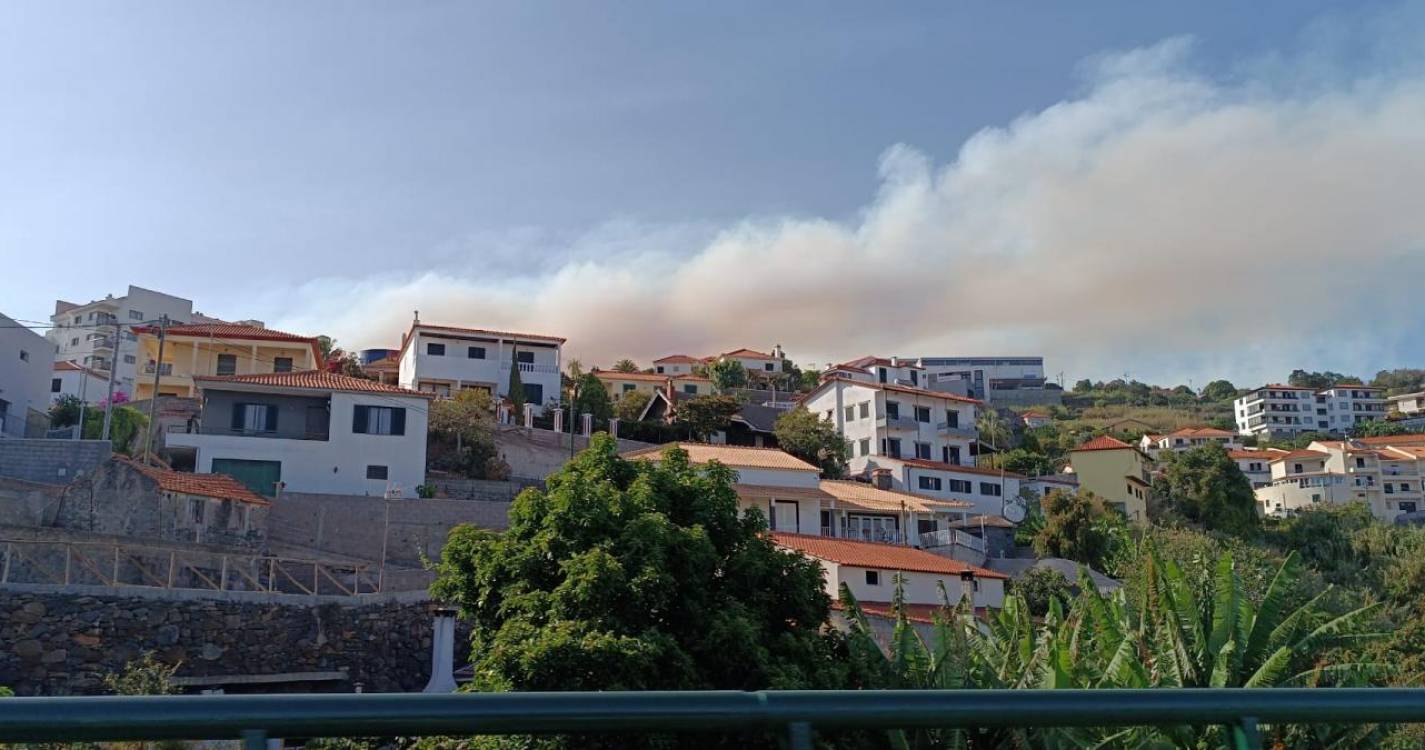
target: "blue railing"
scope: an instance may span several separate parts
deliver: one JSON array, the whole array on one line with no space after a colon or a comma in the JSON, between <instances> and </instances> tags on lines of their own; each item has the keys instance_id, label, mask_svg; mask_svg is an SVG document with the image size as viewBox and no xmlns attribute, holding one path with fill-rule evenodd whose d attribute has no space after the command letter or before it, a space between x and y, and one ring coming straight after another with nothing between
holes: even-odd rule
<instances>
[{"instance_id":1,"label":"blue railing","mask_svg":"<svg viewBox=\"0 0 1425 750\"><path fill-rule=\"evenodd\" d=\"M268 738L605 733L739 733L765 731L783 733L794 750L810 750L814 730L977 727L1011 728L1218 725L1228 727L1237 750L1261 748L1258 724L1388 724L1425 722L1425 689L1163 689L1151 690L845 691L516 693L430 695L414 694L20 698L0 698L0 742L48 742L243 739L248 750L260 750Z\"/></svg>"}]
</instances>

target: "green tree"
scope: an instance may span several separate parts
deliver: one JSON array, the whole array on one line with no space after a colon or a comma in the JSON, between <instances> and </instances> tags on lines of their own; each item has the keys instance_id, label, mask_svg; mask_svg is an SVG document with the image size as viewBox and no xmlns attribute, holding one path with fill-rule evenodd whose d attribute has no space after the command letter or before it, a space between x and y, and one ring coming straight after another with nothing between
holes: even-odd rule
<instances>
[{"instance_id":1,"label":"green tree","mask_svg":"<svg viewBox=\"0 0 1425 750\"><path fill-rule=\"evenodd\" d=\"M49 410L50 424L52 428L62 428L77 424L79 420L83 405L82 399L72 394L64 394L58 398Z\"/></svg>"},{"instance_id":2,"label":"green tree","mask_svg":"<svg viewBox=\"0 0 1425 750\"><path fill-rule=\"evenodd\" d=\"M593 415L594 428L598 430L607 429L608 419L614 415L614 406L603 383L593 373L586 373L581 378L572 405L573 414L578 417L586 413Z\"/></svg>"},{"instance_id":3,"label":"green tree","mask_svg":"<svg viewBox=\"0 0 1425 750\"><path fill-rule=\"evenodd\" d=\"M1126 522L1121 513L1107 507L1091 491L1075 494L1054 490L1047 493L1041 503L1045 523L1033 540L1034 551L1041 556L1067 558L1099 570L1109 569L1107 563L1130 542Z\"/></svg>"},{"instance_id":4,"label":"green tree","mask_svg":"<svg viewBox=\"0 0 1425 750\"><path fill-rule=\"evenodd\" d=\"M708 441L714 433L727 429L731 422L731 417L741 409L741 404L734 397L723 395L697 396L677 403L674 419L675 424L687 430L693 439L699 441Z\"/></svg>"},{"instance_id":5,"label":"green tree","mask_svg":"<svg viewBox=\"0 0 1425 750\"><path fill-rule=\"evenodd\" d=\"M1057 461L1044 454L1031 451L1021 447L1000 453L996 460L997 466L1007 471L1032 476L1038 476L1055 473L1057 466Z\"/></svg>"},{"instance_id":6,"label":"green tree","mask_svg":"<svg viewBox=\"0 0 1425 750\"><path fill-rule=\"evenodd\" d=\"M456 471L470 478L489 478L499 471L492 471L492 462L498 458L494 437L495 428L493 402L488 393L482 390L469 389L458 392L454 398L436 400L431 403L428 418L429 445L428 459L432 467Z\"/></svg>"},{"instance_id":7,"label":"green tree","mask_svg":"<svg viewBox=\"0 0 1425 750\"><path fill-rule=\"evenodd\" d=\"M759 513L738 513L735 472L717 463L701 468L689 464L686 452L671 447L658 462L622 460L611 437L596 435L589 448L547 479L545 490L527 489L513 502L508 531L498 534L464 525L453 530L442 552L431 594L458 607L471 632L474 677L468 688L479 691L668 690L832 688L846 684L840 637L823 629L831 611L819 564L775 547ZM570 738L549 741L551 745L625 747L649 738Z\"/></svg>"},{"instance_id":8,"label":"green tree","mask_svg":"<svg viewBox=\"0 0 1425 750\"><path fill-rule=\"evenodd\" d=\"M1297 387L1323 389L1338 384L1363 384L1362 380L1358 377L1330 371L1315 372L1296 369L1291 372L1288 378L1288 384Z\"/></svg>"},{"instance_id":9,"label":"green tree","mask_svg":"<svg viewBox=\"0 0 1425 750\"><path fill-rule=\"evenodd\" d=\"M1387 389L1388 394L1395 395L1425 390L1425 369L1419 369L1400 368L1389 370L1380 370L1370 382L1373 386Z\"/></svg>"},{"instance_id":10,"label":"green tree","mask_svg":"<svg viewBox=\"0 0 1425 750\"><path fill-rule=\"evenodd\" d=\"M821 372L813 366L800 370L797 386L797 390L804 392L809 392L814 389L820 382Z\"/></svg>"},{"instance_id":11,"label":"green tree","mask_svg":"<svg viewBox=\"0 0 1425 750\"><path fill-rule=\"evenodd\" d=\"M1255 495L1250 481L1222 447L1210 444L1179 452L1164 452L1163 459L1163 479L1155 484L1154 491L1170 507L1186 519L1207 529L1224 531L1239 535L1255 534L1259 526Z\"/></svg>"},{"instance_id":12,"label":"green tree","mask_svg":"<svg viewBox=\"0 0 1425 750\"><path fill-rule=\"evenodd\" d=\"M839 479L845 476L847 468L848 448L846 441L830 422L819 418L804 407L799 406L780 415L774 425L774 434L781 449L819 467L823 478L830 479Z\"/></svg>"},{"instance_id":13,"label":"green tree","mask_svg":"<svg viewBox=\"0 0 1425 750\"><path fill-rule=\"evenodd\" d=\"M1094 390L1094 385L1092 381L1088 379L1081 379L1076 381L1073 387L1073 392L1078 393L1086 393Z\"/></svg>"},{"instance_id":14,"label":"green tree","mask_svg":"<svg viewBox=\"0 0 1425 750\"><path fill-rule=\"evenodd\" d=\"M739 361L732 359L721 359L706 366L706 376L712 380L714 388L720 393L724 393L731 389L744 387L747 383L748 379L747 371Z\"/></svg>"},{"instance_id":15,"label":"green tree","mask_svg":"<svg viewBox=\"0 0 1425 750\"><path fill-rule=\"evenodd\" d=\"M652 397L648 392L635 390L621 394L615 403L615 414L623 423L638 421Z\"/></svg>"},{"instance_id":16,"label":"green tree","mask_svg":"<svg viewBox=\"0 0 1425 750\"><path fill-rule=\"evenodd\" d=\"M1352 437L1379 437L1409 434L1416 431L1398 423L1381 420L1374 420L1357 424L1351 431Z\"/></svg>"},{"instance_id":17,"label":"green tree","mask_svg":"<svg viewBox=\"0 0 1425 750\"><path fill-rule=\"evenodd\" d=\"M105 685L114 695L132 696L177 694L181 690L171 681L182 662L169 665L158 660L153 651L145 651L138 659L127 662L121 672L107 674L102 678Z\"/></svg>"},{"instance_id":18,"label":"green tree","mask_svg":"<svg viewBox=\"0 0 1425 750\"><path fill-rule=\"evenodd\" d=\"M995 407L986 406L980 412L976 421L976 428L981 442L988 443L995 449L1000 450L1009 448L1013 435L1012 428Z\"/></svg>"},{"instance_id":19,"label":"green tree","mask_svg":"<svg viewBox=\"0 0 1425 750\"><path fill-rule=\"evenodd\" d=\"M1010 591L1024 601L1032 615L1041 616L1046 615L1055 601L1064 606L1073 601L1073 591L1069 583L1061 573L1050 568L1036 567L1027 571L1018 578L1013 580Z\"/></svg>"},{"instance_id":20,"label":"green tree","mask_svg":"<svg viewBox=\"0 0 1425 750\"><path fill-rule=\"evenodd\" d=\"M516 420L520 419L526 399L519 367L517 346L513 346L511 354L510 371L508 376L507 399L511 402L512 414Z\"/></svg>"},{"instance_id":21,"label":"green tree","mask_svg":"<svg viewBox=\"0 0 1425 750\"><path fill-rule=\"evenodd\" d=\"M1237 390L1233 384L1226 380L1219 379L1211 381L1202 389L1201 398L1212 401L1229 401L1235 399Z\"/></svg>"},{"instance_id":22,"label":"green tree","mask_svg":"<svg viewBox=\"0 0 1425 750\"><path fill-rule=\"evenodd\" d=\"M639 371L637 364L633 360L625 358L620 360L613 365L612 370L616 372L625 373L635 373Z\"/></svg>"}]
</instances>

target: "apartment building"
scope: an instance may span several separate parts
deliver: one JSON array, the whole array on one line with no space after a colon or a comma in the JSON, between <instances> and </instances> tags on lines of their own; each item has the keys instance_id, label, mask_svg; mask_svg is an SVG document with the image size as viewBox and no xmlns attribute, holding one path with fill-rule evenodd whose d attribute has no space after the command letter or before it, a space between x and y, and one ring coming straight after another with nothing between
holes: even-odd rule
<instances>
[{"instance_id":1,"label":"apartment building","mask_svg":"<svg viewBox=\"0 0 1425 750\"><path fill-rule=\"evenodd\" d=\"M1365 502L1375 517L1388 523L1400 515L1425 510L1425 465L1425 435L1405 435L1340 441L1315 441L1304 450L1289 452L1271 461L1271 483L1257 490L1256 495L1262 512L1272 515L1284 515L1321 503Z\"/></svg>"},{"instance_id":2,"label":"apartment building","mask_svg":"<svg viewBox=\"0 0 1425 750\"><path fill-rule=\"evenodd\" d=\"M518 367L525 403L537 406L559 404L561 396L562 347L566 340L562 337L427 324L416 318L408 332L403 336L399 359L398 384L404 388L432 393L438 397L449 397L464 389L483 389L497 398L508 398L511 367Z\"/></svg>"},{"instance_id":3,"label":"apartment building","mask_svg":"<svg viewBox=\"0 0 1425 750\"><path fill-rule=\"evenodd\" d=\"M1105 435L1090 440L1070 451L1070 464L1079 481L1080 491L1091 492L1108 504L1120 510L1131 522L1148 523L1147 501L1151 493L1153 461L1151 457L1138 448L1115 438Z\"/></svg>"},{"instance_id":4,"label":"apartment building","mask_svg":"<svg viewBox=\"0 0 1425 750\"><path fill-rule=\"evenodd\" d=\"M72 362L107 374L112 364L116 379L115 390L131 397L135 397L141 363L133 327L155 322L166 316L177 325L194 322L203 316L195 316L191 300L131 285L124 296L109 296L83 304L57 300L50 320L52 327L46 334L53 347L53 361ZM79 396L78 391L68 394Z\"/></svg>"},{"instance_id":5,"label":"apartment building","mask_svg":"<svg viewBox=\"0 0 1425 750\"><path fill-rule=\"evenodd\" d=\"M957 465L970 462L970 447L977 439L975 423L978 400L879 380L879 375L853 379L840 374L825 376L817 387L802 397L800 403L813 413L832 423L848 443L851 471L861 472L870 466L872 457L907 458Z\"/></svg>"},{"instance_id":6,"label":"apartment building","mask_svg":"<svg viewBox=\"0 0 1425 750\"><path fill-rule=\"evenodd\" d=\"M910 360L867 356L841 364L831 366L823 373L823 377L841 377L861 381L924 388L929 381L924 368Z\"/></svg>"},{"instance_id":7,"label":"apartment building","mask_svg":"<svg viewBox=\"0 0 1425 750\"><path fill-rule=\"evenodd\" d=\"M1310 432L1350 433L1358 424L1385 418L1386 400L1382 389L1359 385L1339 385L1324 389L1319 389L1273 384L1256 389L1234 400L1234 411L1239 433L1245 435L1269 435L1288 436Z\"/></svg>"},{"instance_id":8,"label":"apartment building","mask_svg":"<svg viewBox=\"0 0 1425 750\"><path fill-rule=\"evenodd\" d=\"M50 392L53 357L52 348L46 338L0 313L0 438L10 437L19 438L27 437L27 432L43 437L43 428L48 425L45 416L51 403Z\"/></svg>"},{"instance_id":9,"label":"apartment building","mask_svg":"<svg viewBox=\"0 0 1425 750\"><path fill-rule=\"evenodd\" d=\"M915 360L925 370L930 379L925 387L935 390L942 390L1004 406L1027 406L1057 404L1062 402L1062 389L1046 380L1043 357L1012 356L1008 357L921 357Z\"/></svg>"},{"instance_id":10,"label":"apartment building","mask_svg":"<svg viewBox=\"0 0 1425 750\"><path fill-rule=\"evenodd\" d=\"M206 376L223 376L297 372L318 369L322 363L320 345L316 338L269 329L252 320L251 324L201 323L182 325L135 327L135 350L141 364L132 394L135 399L146 399L156 395L195 397L199 391L195 378Z\"/></svg>"},{"instance_id":11,"label":"apartment building","mask_svg":"<svg viewBox=\"0 0 1425 750\"><path fill-rule=\"evenodd\" d=\"M272 497L282 491L379 496L398 495L414 498L416 487L424 482L429 394L323 371L304 371L194 377L202 398L202 408L196 431L167 433L166 449L175 453L190 452L198 474L228 474L261 495Z\"/></svg>"}]
</instances>

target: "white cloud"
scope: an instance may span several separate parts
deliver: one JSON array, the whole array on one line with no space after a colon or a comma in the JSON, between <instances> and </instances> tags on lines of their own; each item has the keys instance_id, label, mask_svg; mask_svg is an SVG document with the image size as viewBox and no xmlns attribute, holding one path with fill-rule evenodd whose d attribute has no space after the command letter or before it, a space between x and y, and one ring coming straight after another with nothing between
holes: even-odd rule
<instances>
[{"instance_id":1,"label":"white cloud","mask_svg":"<svg viewBox=\"0 0 1425 750\"><path fill-rule=\"evenodd\" d=\"M1278 62L1244 67L1240 78L1227 84L1192 71L1189 41L1174 38L1152 47L1089 60L1082 94L970 138L953 161L939 166L912 146L894 145L882 156L880 190L853 221L801 217L751 219L727 227L650 227L618 221L576 240L551 265L520 264L522 236L549 242L540 232L504 236L486 274L480 248L416 278L318 281L301 290L304 312L276 322L295 330L324 331L365 346L395 345L415 308L427 321L562 334L570 339L569 354L590 363L781 344L802 364L870 353L905 355L1042 353L1072 377L1132 375L1171 383L1223 374L1247 381L1279 378L1296 365L1352 371L1410 362L1424 333L1419 301L1425 273L1425 216L1418 199L1425 172L1425 80L1403 65L1352 78L1335 68L1304 86L1301 70ZM524 258L549 258L531 247Z\"/></svg>"}]
</instances>

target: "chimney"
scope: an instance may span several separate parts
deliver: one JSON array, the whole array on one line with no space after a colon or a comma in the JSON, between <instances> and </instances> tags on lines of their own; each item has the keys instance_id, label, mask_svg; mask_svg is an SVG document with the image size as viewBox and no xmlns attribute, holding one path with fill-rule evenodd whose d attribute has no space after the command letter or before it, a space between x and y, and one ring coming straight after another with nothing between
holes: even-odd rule
<instances>
[{"instance_id":1,"label":"chimney","mask_svg":"<svg viewBox=\"0 0 1425 750\"><path fill-rule=\"evenodd\" d=\"M432 664L430 680L423 690L424 693L453 693L457 687L453 674L455 626L456 609L450 607L437 605L433 610Z\"/></svg>"},{"instance_id":2,"label":"chimney","mask_svg":"<svg viewBox=\"0 0 1425 750\"><path fill-rule=\"evenodd\" d=\"M877 488L883 490L892 490L892 479L891 470L884 468L877 468L872 471L872 484Z\"/></svg>"},{"instance_id":3,"label":"chimney","mask_svg":"<svg viewBox=\"0 0 1425 750\"><path fill-rule=\"evenodd\" d=\"M420 324L419 314L419 310L413 310L413 324L418 325Z\"/></svg>"}]
</instances>

